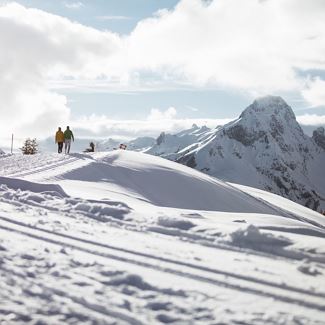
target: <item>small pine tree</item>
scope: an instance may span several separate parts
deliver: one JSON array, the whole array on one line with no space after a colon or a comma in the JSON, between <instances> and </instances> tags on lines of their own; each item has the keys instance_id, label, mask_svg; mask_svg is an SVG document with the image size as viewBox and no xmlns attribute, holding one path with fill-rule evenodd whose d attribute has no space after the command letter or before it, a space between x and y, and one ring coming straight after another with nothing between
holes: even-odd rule
<instances>
[{"instance_id":1,"label":"small pine tree","mask_svg":"<svg viewBox=\"0 0 325 325\"><path fill-rule=\"evenodd\" d=\"M38 150L38 145L36 141L36 139L33 139L27 138L24 143L23 147L21 149L22 153L26 155L29 155L36 154Z\"/></svg>"}]
</instances>

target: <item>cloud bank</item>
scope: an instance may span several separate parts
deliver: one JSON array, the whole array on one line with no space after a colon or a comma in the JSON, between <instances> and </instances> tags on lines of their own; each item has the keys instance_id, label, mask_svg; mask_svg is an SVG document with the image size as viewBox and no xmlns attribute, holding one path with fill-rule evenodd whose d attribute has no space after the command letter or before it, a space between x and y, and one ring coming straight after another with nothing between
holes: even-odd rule
<instances>
[{"instance_id":1,"label":"cloud bank","mask_svg":"<svg viewBox=\"0 0 325 325\"><path fill-rule=\"evenodd\" d=\"M69 119L70 113L66 97L58 94L58 90L50 87L52 81L58 89L61 85L88 82L121 90L151 88L174 85L197 87L215 87L243 91L255 96L267 93L297 92L313 107L325 105L325 81L317 71L325 72L325 2L321 0L306 1L302 0L248 0L244 1L232 0L205 1L199 0L181 0L174 9L160 11L153 17L140 21L130 35L122 36L106 31L100 31L36 9L30 9L15 3L11 3L0 6L0 89L1 97L0 112L3 123L0 133L1 138L13 132L33 136L46 135L49 125L57 125ZM152 111L151 120L160 119L158 111Z\"/></svg>"}]
</instances>

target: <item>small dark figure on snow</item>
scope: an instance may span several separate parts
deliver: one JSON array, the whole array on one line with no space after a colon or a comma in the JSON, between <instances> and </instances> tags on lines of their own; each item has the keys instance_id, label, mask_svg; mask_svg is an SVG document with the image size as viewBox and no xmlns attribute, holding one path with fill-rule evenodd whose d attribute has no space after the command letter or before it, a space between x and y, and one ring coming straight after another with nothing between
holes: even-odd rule
<instances>
[{"instance_id":1,"label":"small dark figure on snow","mask_svg":"<svg viewBox=\"0 0 325 325\"><path fill-rule=\"evenodd\" d=\"M90 147L91 148L87 148L84 152L94 152L95 150L95 144L92 142L91 141L89 145Z\"/></svg>"},{"instance_id":2,"label":"small dark figure on snow","mask_svg":"<svg viewBox=\"0 0 325 325\"><path fill-rule=\"evenodd\" d=\"M119 149L124 150L126 150L127 146L126 144L120 144Z\"/></svg>"}]
</instances>

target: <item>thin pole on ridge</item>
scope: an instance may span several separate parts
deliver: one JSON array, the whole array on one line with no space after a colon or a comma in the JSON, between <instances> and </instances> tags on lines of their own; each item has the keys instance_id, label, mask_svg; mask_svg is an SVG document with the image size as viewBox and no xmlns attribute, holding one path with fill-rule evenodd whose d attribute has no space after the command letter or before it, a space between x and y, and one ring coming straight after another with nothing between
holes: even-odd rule
<instances>
[{"instance_id":1,"label":"thin pole on ridge","mask_svg":"<svg viewBox=\"0 0 325 325\"><path fill-rule=\"evenodd\" d=\"M13 152L13 144L14 134L12 134L11 141L11 155Z\"/></svg>"}]
</instances>

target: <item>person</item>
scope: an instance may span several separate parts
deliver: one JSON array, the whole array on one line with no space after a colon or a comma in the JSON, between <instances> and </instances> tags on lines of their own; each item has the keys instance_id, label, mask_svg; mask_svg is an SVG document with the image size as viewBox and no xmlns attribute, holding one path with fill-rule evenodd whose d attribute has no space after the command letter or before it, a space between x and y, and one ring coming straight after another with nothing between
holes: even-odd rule
<instances>
[{"instance_id":1,"label":"person","mask_svg":"<svg viewBox=\"0 0 325 325\"><path fill-rule=\"evenodd\" d=\"M94 152L95 150L95 146L94 142L90 142L89 146L91 147L89 148L87 148L83 151L86 152Z\"/></svg>"},{"instance_id":2,"label":"person","mask_svg":"<svg viewBox=\"0 0 325 325\"><path fill-rule=\"evenodd\" d=\"M66 154L70 152L71 142L71 140L74 141L74 137L73 133L70 129L68 125L64 133L65 152Z\"/></svg>"},{"instance_id":3,"label":"person","mask_svg":"<svg viewBox=\"0 0 325 325\"><path fill-rule=\"evenodd\" d=\"M61 127L59 127L57 133L56 131L55 139L55 143L59 144L58 145L58 153L62 153L64 138L64 134L61 129Z\"/></svg>"}]
</instances>

